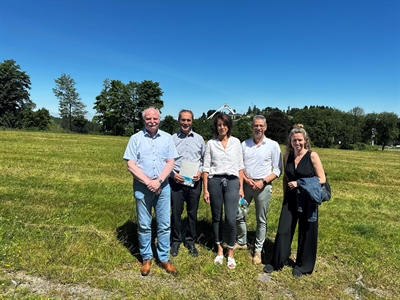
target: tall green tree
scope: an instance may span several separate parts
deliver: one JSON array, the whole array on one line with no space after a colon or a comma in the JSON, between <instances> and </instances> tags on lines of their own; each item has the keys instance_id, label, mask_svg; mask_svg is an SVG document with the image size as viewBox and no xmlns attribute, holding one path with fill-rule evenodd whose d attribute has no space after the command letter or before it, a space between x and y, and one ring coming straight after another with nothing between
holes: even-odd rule
<instances>
[{"instance_id":1,"label":"tall green tree","mask_svg":"<svg viewBox=\"0 0 400 300\"><path fill-rule=\"evenodd\" d=\"M73 120L75 117L80 119L85 116L87 112L85 109L86 105L82 103L78 92L76 91L74 79L64 73L61 77L55 80L56 86L52 91L59 100L59 113L62 118L68 119L69 129L71 132L73 129Z\"/></svg>"},{"instance_id":2,"label":"tall green tree","mask_svg":"<svg viewBox=\"0 0 400 300\"><path fill-rule=\"evenodd\" d=\"M106 79L103 84L103 89L97 97L93 107L96 111L96 115L94 121L102 125L102 132L114 135L124 135L139 131L144 126L142 118L142 114L143 110L151 106L161 109L163 106L163 101L160 99L163 93L158 82L154 82L147 80L140 83L130 81L127 85L119 80L112 80Z\"/></svg>"},{"instance_id":3,"label":"tall green tree","mask_svg":"<svg viewBox=\"0 0 400 300\"><path fill-rule=\"evenodd\" d=\"M398 120L399 122L399 117L395 113L385 112L381 113L375 113L367 114L366 116L364 128L364 137L369 138L367 137L372 137L373 134L372 131L374 128L376 136L376 140L378 144L382 145L382 152L386 146L391 142L395 141L399 134L399 130L397 126Z\"/></svg>"},{"instance_id":4,"label":"tall green tree","mask_svg":"<svg viewBox=\"0 0 400 300\"><path fill-rule=\"evenodd\" d=\"M129 126L129 122L131 118L126 112L129 101L129 96L125 84L119 80L112 80L106 79L103 83L103 89L100 94L96 99L94 108L96 111L95 121L102 125L102 132L106 134L117 135L124 135Z\"/></svg>"},{"instance_id":5,"label":"tall green tree","mask_svg":"<svg viewBox=\"0 0 400 300\"><path fill-rule=\"evenodd\" d=\"M267 126L267 130L265 134L270 139L274 140L280 144L286 144L287 137L289 132L290 132L292 125L291 121L288 118L285 114L280 111L276 111L266 116Z\"/></svg>"},{"instance_id":6,"label":"tall green tree","mask_svg":"<svg viewBox=\"0 0 400 300\"><path fill-rule=\"evenodd\" d=\"M35 108L35 104L31 101L29 92L27 91L31 89L31 83L30 78L25 71L21 71L19 66L15 60L4 60L4 62L0 64L0 126L12 128L19 128L23 127L23 123L24 113L32 110Z\"/></svg>"},{"instance_id":7,"label":"tall green tree","mask_svg":"<svg viewBox=\"0 0 400 300\"><path fill-rule=\"evenodd\" d=\"M340 129L342 122L341 120L344 113L338 110L326 107L312 107L308 108L307 106L302 109L296 112L293 117L292 122L294 124L299 123L304 125L310 137L311 141L316 147L320 147L327 148L331 147L338 138Z\"/></svg>"},{"instance_id":8,"label":"tall green tree","mask_svg":"<svg viewBox=\"0 0 400 300\"><path fill-rule=\"evenodd\" d=\"M164 93L160 87L158 82L154 82L150 80L145 80L140 83L136 84L137 85L136 90L136 97L133 102L134 104L133 108L134 108L133 114L134 118L133 122L135 131L140 130L144 125L143 121L142 112L148 107L152 106L160 110L164 106L164 102L161 98Z\"/></svg>"},{"instance_id":9,"label":"tall green tree","mask_svg":"<svg viewBox=\"0 0 400 300\"><path fill-rule=\"evenodd\" d=\"M365 117L365 113L363 109L359 107L355 107L346 113L343 113L343 116L341 120L341 124L337 138L340 144L340 148L345 149L350 149L350 146L362 142L362 128L364 123Z\"/></svg>"}]
</instances>

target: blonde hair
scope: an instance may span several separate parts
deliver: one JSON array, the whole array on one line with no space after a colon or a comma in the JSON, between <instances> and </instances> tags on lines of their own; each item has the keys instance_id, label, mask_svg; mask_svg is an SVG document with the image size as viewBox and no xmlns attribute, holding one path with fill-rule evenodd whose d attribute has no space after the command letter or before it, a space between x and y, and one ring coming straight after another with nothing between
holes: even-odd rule
<instances>
[{"instance_id":1,"label":"blonde hair","mask_svg":"<svg viewBox=\"0 0 400 300\"><path fill-rule=\"evenodd\" d=\"M298 133L302 134L305 141L304 148L309 150L310 148L311 150L311 145L309 137L302 124L295 124L290 132L287 140L286 151L290 153L294 153L294 149L291 143L292 138L294 134L298 134Z\"/></svg>"}]
</instances>

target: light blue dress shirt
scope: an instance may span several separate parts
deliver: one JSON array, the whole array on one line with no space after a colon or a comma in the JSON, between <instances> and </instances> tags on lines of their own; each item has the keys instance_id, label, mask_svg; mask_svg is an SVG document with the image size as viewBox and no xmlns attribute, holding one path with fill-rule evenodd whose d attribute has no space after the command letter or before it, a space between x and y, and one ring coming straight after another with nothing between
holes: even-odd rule
<instances>
[{"instance_id":1,"label":"light blue dress shirt","mask_svg":"<svg viewBox=\"0 0 400 300\"><path fill-rule=\"evenodd\" d=\"M157 178L161 173L165 166L167 161L173 159L178 159L178 154L176 148L172 139L171 135L159 129L156 135L152 138L144 129L139 132L131 136L124 154L123 159L127 161L130 160L136 162L136 165L142 170L145 175L151 179Z\"/></svg>"}]
</instances>

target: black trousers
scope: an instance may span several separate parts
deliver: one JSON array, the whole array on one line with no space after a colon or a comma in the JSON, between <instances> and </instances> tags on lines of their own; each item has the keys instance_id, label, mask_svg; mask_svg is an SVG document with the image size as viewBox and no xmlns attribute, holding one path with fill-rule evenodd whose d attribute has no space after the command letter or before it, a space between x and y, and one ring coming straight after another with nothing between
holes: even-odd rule
<instances>
[{"instance_id":1,"label":"black trousers","mask_svg":"<svg viewBox=\"0 0 400 300\"><path fill-rule=\"evenodd\" d=\"M222 244L223 240L223 224L222 219L224 210L225 214L225 222L226 242L229 248L233 249L236 239L236 213L238 208L239 196L239 178L232 175L215 175L211 178L208 178L208 186L210 197L210 204L212 215L212 224L215 241L216 244ZM223 184L224 181L226 185Z\"/></svg>"},{"instance_id":2,"label":"black trousers","mask_svg":"<svg viewBox=\"0 0 400 300\"><path fill-rule=\"evenodd\" d=\"M185 232L184 241L187 246L193 246L197 238L197 231L196 227L197 223L197 215L199 204L199 200L202 189L202 180L196 181L194 187L191 187L176 183L171 177L169 180L171 191L171 207L172 211L171 220L171 245L174 244L183 242L181 225L182 221L182 215L185 203L186 201L186 208L188 220Z\"/></svg>"},{"instance_id":3,"label":"black trousers","mask_svg":"<svg viewBox=\"0 0 400 300\"><path fill-rule=\"evenodd\" d=\"M291 197L289 194L283 203L277 232L274 244L274 249L273 256L270 263L275 269L282 269L291 254L291 245L296 228L298 222L298 245L295 268L299 270L303 273L312 273L316 260L318 233L318 217L316 222L309 222L307 219L307 209L303 212L298 212L296 197Z\"/></svg>"}]
</instances>

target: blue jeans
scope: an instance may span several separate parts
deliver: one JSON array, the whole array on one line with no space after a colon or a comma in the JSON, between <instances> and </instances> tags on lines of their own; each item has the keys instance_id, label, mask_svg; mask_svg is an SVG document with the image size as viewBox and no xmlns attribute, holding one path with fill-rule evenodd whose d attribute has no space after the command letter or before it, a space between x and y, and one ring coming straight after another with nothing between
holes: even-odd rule
<instances>
[{"instance_id":1,"label":"blue jeans","mask_svg":"<svg viewBox=\"0 0 400 300\"><path fill-rule=\"evenodd\" d=\"M256 229L255 252L261 252L265 241L267 226L267 218L268 208L272 192L272 185L267 185L259 191L253 190L248 184L244 183L244 188L245 200L248 202L249 206L253 198L255 203L256 220L257 224ZM247 232L246 219L244 216L242 219L236 220L237 232L237 243L241 245L247 244Z\"/></svg>"},{"instance_id":2,"label":"blue jeans","mask_svg":"<svg viewBox=\"0 0 400 300\"><path fill-rule=\"evenodd\" d=\"M134 180L134 196L136 200L136 208L138 223L138 228L139 250L143 260L151 259L153 256L151 244L152 238L152 231L151 227L152 221L152 208L154 207L155 216L157 227L157 254L160 262L164 262L169 260L170 236L170 187L167 180L163 184L161 193L158 195L148 190L148 188L142 183L137 180Z\"/></svg>"}]
</instances>

